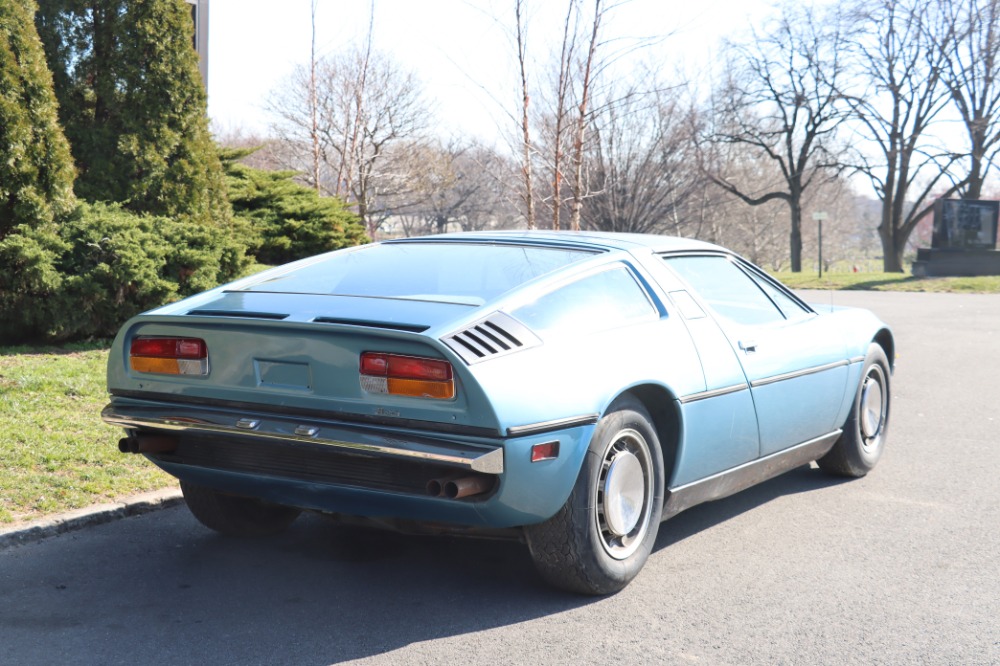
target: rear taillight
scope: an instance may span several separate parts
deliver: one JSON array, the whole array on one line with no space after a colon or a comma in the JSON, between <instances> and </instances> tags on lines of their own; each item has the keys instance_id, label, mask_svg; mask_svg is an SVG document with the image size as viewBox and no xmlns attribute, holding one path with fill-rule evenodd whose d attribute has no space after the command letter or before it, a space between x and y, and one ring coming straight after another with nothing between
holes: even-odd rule
<instances>
[{"instance_id":1,"label":"rear taillight","mask_svg":"<svg viewBox=\"0 0 1000 666\"><path fill-rule=\"evenodd\" d=\"M441 399L452 399L455 395L455 390L452 365L448 362L443 360L375 352L363 352L360 359L360 378L362 388L366 391L372 393Z\"/></svg>"},{"instance_id":2,"label":"rear taillight","mask_svg":"<svg viewBox=\"0 0 1000 666\"><path fill-rule=\"evenodd\" d=\"M208 349L205 340L194 338L156 337L138 337L132 340L130 348L130 368L134 371L148 373L203 376L209 373Z\"/></svg>"}]
</instances>

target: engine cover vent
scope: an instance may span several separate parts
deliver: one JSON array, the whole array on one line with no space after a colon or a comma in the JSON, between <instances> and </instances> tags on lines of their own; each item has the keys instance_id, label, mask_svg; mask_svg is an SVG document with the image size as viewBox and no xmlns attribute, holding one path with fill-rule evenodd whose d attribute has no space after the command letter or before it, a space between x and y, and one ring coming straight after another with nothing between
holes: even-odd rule
<instances>
[{"instance_id":1,"label":"engine cover vent","mask_svg":"<svg viewBox=\"0 0 1000 666\"><path fill-rule=\"evenodd\" d=\"M454 351L467 363L471 364L487 360L541 344L541 340L529 329L511 316L501 312L496 312L460 331L442 338L442 342Z\"/></svg>"},{"instance_id":2,"label":"engine cover vent","mask_svg":"<svg viewBox=\"0 0 1000 666\"><path fill-rule=\"evenodd\" d=\"M250 318L273 320L282 320L288 318L288 314L234 310L212 309L203 308L188 311L186 314L196 316L219 317Z\"/></svg>"}]
</instances>

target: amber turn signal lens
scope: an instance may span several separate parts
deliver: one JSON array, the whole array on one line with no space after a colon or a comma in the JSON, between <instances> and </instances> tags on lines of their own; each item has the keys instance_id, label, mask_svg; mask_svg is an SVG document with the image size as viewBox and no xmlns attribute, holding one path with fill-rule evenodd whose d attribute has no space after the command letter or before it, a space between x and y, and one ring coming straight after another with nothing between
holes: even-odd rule
<instances>
[{"instance_id":1,"label":"amber turn signal lens","mask_svg":"<svg viewBox=\"0 0 1000 666\"><path fill-rule=\"evenodd\" d=\"M440 399L450 399L454 397L454 383L450 381L427 381L403 379L389 378L387 382L388 393L394 395L402 395L414 397L422 397Z\"/></svg>"}]
</instances>

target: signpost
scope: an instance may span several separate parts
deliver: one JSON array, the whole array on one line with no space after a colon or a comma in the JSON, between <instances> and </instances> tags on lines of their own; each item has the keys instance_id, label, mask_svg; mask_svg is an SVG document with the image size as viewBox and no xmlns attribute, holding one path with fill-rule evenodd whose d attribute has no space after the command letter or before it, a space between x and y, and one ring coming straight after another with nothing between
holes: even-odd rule
<instances>
[{"instance_id":1,"label":"signpost","mask_svg":"<svg viewBox=\"0 0 1000 666\"><path fill-rule=\"evenodd\" d=\"M818 222L818 264L819 276L821 279L823 270L822 263L822 229L823 221L827 219L828 215L827 211L817 211L812 214L812 219Z\"/></svg>"}]
</instances>

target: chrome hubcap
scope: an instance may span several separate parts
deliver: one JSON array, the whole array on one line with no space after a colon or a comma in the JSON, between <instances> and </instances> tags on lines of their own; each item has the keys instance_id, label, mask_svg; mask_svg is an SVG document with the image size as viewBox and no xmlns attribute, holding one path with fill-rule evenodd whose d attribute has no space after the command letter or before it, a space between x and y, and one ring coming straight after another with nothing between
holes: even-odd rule
<instances>
[{"instance_id":1,"label":"chrome hubcap","mask_svg":"<svg viewBox=\"0 0 1000 666\"><path fill-rule=\"evenodd\" d=\"M862 437L867 448L877 445L877 441L882 432L887 414L887 398L884 387L885 377L879 365L873 365L869 370L862 386L860 404L860 427Z\"/></svg>"},{"instance_id":2,"label":"chrome hubcap","mask_svg":"<svg viewBox=\"0 0 1000 666\"><path fill-rule=\"evenodd\" d=\"M625 559L637 550L648 529L652 505L651 459L646 442L637 431L629 429L618 433L613 443L605 452L597 488L596 517L602 544L608 554L617 559Z\"/></svg>"},{"instance_id":3,"label":"chrome hubcap","mask_svg":"<svg viewBox=\"0 0 1000 666\"><path fill-rule=\"evenodd\" d=\"M610 533L620 536L628 534L636 525L641 517L644 491L643 469L636 455L624 450L614 457L608 470L604 485L604 498L605 516Z\"/></svg>"}]
</instances>

